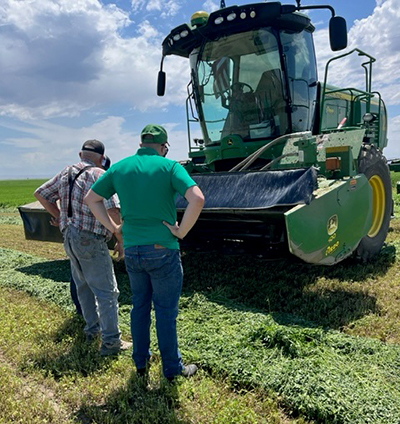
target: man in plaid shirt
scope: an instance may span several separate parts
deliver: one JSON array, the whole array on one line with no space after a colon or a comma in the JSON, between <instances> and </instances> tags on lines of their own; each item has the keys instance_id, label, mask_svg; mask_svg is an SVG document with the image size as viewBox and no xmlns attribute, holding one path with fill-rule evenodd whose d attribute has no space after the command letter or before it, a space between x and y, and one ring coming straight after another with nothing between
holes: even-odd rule
<instances>
[{"instance_id":1,"label":"man in plaid shirt","mask_svg":"<svg viewBox=\"0 0 400 424\"><path fill-rule=\"evenodd\" d=\"M85 331L88 341L93 341L101 331L102 340L101 355L105 356L115 354L133 345L122 340L118 324L118 300L119 292L110 255L108 250L107 241L111 239L112 235L93 215L88 206L84 204L83 199L94 183L103 175L104 171L101 167L104 156L104 144L97 140L89 140L84 143L80 154L81 162L67 167L36 190L35 196L50 214L55 218L64 237L64 246L71 263L71 273L76 285L83 316L86 322ZM111 219L116 223L120 223L119 202L117 196L113 196L105 202L105 206Z\"/></svg>"}]
</instances>

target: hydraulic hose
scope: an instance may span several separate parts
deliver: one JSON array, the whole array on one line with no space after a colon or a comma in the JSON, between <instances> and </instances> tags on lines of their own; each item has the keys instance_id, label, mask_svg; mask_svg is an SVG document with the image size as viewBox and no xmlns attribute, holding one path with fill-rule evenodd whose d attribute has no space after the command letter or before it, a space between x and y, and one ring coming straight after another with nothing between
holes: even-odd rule
<instances>
[{"instance_id":1,"label":"hydraulic hose","mask_svg":"<svg viewBox=\"0 0 400 424\"><path fill-rule=\"evenodd\" d=\"M241 162L232 168L229 172L233 172L237 171L241 172L246 170L251 164L267 150L272 147L284 141L294 138L309 136L312 134L309 130L304 132L299 132L290 134L286 134L279 137L275 139L266 145L262 147L250 155Z\"/></svg>"}]
</instances>

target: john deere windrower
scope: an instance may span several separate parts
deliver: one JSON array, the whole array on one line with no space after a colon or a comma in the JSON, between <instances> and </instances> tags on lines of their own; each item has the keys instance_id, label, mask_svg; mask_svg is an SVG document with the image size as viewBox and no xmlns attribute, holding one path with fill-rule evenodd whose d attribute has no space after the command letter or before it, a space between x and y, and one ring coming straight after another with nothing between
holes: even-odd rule
<instances>
[{"instance_id":1,"label":"john deere windrower","mask_svg":"<svg viewBox=\"0 0 400 424\"><path fill-rule=\"evenodd\" d=\"M194 14L190 24L184 24L173 29L163 42L163 54L158 83L158 95L165 95L166 75L162 70L165 57L171 55L189 58L190 80L186 105L189 137L189 161L184 164L206 195L206 204L198 222L184 242L187 247L273 254L287 250L308 263L334 265L354 253L365 261L380 252L387 234L392 210L392 198L390 175L386 160L382 153L387 144L387 115L385 105L379 93L372 90L372 64L376 59L357 48L328 61L323 82L318 79L313 40L314 27L304 11L312 9L328 9L331 15L329 27L330 45L333 52L347 48L346 22L329 6L302 6L298 0L295 5L268 2L226 7L222 0L220 9L210 14L201 11ZM356 57L362 56L361 70L365 75L365 87L339 88L326 84L332 62ZM196 122L200 126L203 138L191 139L191 130ZM182 197L177 203L180 213L186 205Z\"/></svg>"}]
</instances>

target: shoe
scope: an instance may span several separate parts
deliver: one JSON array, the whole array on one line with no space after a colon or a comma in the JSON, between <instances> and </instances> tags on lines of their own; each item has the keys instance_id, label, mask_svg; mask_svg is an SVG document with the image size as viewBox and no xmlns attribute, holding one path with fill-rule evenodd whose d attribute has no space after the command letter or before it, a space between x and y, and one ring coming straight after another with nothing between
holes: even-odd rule
<instances>
[{"instance_id":1,"label":"shoe","mask_svg":"<svg viewBox=\"0 0 400 424\"><path fill-rule=\"evenodd\" d=\"M136 372L138 377L145 377L148 375L151 364L151 361L152 357L150 356L146 361L146 366L142 368L137 368L136 366Z\"/></svg>"},{"instance_id":2,"label":"shoe","mask_svg":"<svg viewBox=\"0 0 400 424\"><path fill-rule=\"evenodd\" d=\"M195 375L198 369L198 367L194 364L188 364L190 365L185 365L180 375L181 375L186 378L189 378ZM176 376L172 376L174 377L166 377L169 382L172 383L174 382Z\"/></svg>"},{"instance_id":3,"label":"shoe","mask_svg":"<svg viewBox=\"0 0 400 424\"><path fill-rule=\"evenodd\" d=\"M137 369L137 375L140 377L145 377L147 369L145 368L139 368L141 369Z\"/></svg>"},{"instance_id":4,"label":"shoe","mask_svg":"<svg viewBox=\"0 0 400 424\"><path fill-rule=\"evenodd\" d=\"M189 378L193 376L197 373L198 367L194 364L188 364L190 365L185 365L181 375L185 377L185 378Z\"/></svg>"},{"instance_id":5,"label":"shoe","mask_svg":"<svg viewBox=\"0 0 400 424\"><path fill-rule=\"evenodd\" d=\"M117 344L113 345L109 347L103 344L101 347L100 354L102 356L109 356L116 355L121 352L129 349L134 345L130 342L127 342L122 340Z\"/></svg>"}]
</instances>

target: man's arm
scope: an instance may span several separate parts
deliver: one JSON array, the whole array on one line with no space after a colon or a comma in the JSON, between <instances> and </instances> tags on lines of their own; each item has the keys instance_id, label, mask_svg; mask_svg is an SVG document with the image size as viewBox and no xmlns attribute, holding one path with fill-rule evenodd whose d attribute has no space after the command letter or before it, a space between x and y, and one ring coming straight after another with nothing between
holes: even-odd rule
<instances>
[{"instance_id":1,"label":"man's arm","mask_svg":"<svg viewBox=\"0 0 400 424\"><path fill-rule=\"evenodd\" d=\"M35 192L34 195L47 211L58 221L58 220L60 216L60 211L56 203L51 202L47 200L42 196L39 193Z\"/></svg>"},{"instance_id":2,"label":"man's arm","mask_svg":"<svg viewBox=\"0 0 400 424\"><path fill-rule=\"evenodd\" d=\"M185 211L180 224L176 223L172 225L164 221L163 223L169 228L173 235L179 238L179 239L183 239L186 235L192 228L196 222L203 208L205 200L204 196L202 192L198 186L192 186L186 191L185 196L186 200L188 201L188 205Z\"/></svg>"},{"instance_id":3,"label":"man's arm","mask_svg":"<svg viewBox=\"0 0 400 424\"><path fill-rule=\"evenodd\" d=\"M122 259L124 255L123 247L122 226L120 214L119 209L115 208L110 208L108 212L104 204L104 198L96 193L92 190L91 188L84 198L84 203L87 204L91 211L98 221L112 233L116 237L117 241L114 249L114 253L118 253L118 259Z\"/></svg>"},{"instance_id":4,"label":"man's arm","mask_svg":"<svg viewBox=\"0 0 400 424\"><path fill-rule=\"evenodd\" d=\"M119 208L113 207L114 208L107 209L108 214L113 222L117 224L117 225L121 224L121 217L120 210Z\"/></svg>"},{"instance_id":5,"label":"man's arm","mask_svg":"<svg viewBox=\"0 0 400 424\"><path fill-rule=\"evenodd\" d=\"M91 211L98 221L112 233L114 234L118 231L121 225L116 223L109 215L105 206L103 202L104 198L96 193L92 189L91 188L84 198L84 203L87 204Z\"/></svg>"}]
</instances>

